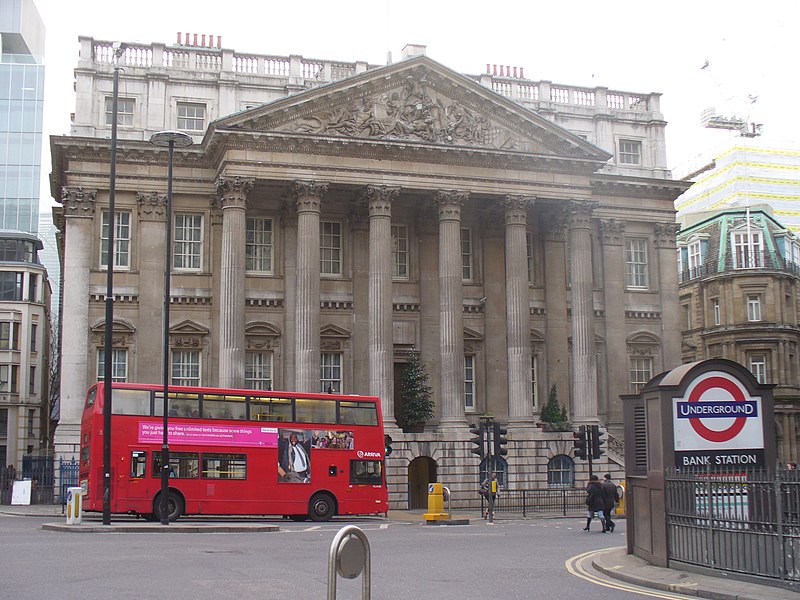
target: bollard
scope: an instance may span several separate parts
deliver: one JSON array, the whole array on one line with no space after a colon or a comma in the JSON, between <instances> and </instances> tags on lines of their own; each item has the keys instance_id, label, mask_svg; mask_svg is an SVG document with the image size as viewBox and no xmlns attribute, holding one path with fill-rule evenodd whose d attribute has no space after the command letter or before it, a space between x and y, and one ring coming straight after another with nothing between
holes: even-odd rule
<instances>
[{"instance_id":1,"label":"bollard","mask_svg":"<svg viewBox=\"0 0 800 600\"><path fill-rule=\"evenodd\" d=\"M67 489L67 500L66 523L69 525L76 525L81 523L82 517L82 489L79 487L71 487Z\"/></svg>"},{"instance_id":2,"label":"bollard","mask_svg":"<svg viewBox=\"0 0 800 600\"><path fill-rule=\"evenodd\" d=\"M336 581L337 574L344 578L353 579L362 573L362 600L371 600L371 559L369 542L365 534L360 528L351 525L341 528L332 541L329 553L328 586L327 600L336 600Z\"/></svg>"},{"instance_id":3,"label":"bollard","mask_svg":"<svg viewBox=\"0 0 800 600\"><path fill-rule=\"evenodd\" d=\"M620 498L617 508L618 515L619 514L627 516L626 513L626 499L625 495L626 491L626 482L622 481L617 487Z\"/></svg>"}]
</instances>

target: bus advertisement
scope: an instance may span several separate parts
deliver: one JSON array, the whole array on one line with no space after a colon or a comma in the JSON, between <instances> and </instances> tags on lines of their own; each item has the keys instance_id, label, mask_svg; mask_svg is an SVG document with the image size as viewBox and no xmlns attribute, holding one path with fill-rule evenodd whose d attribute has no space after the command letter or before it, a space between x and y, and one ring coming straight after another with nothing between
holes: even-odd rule
<instances>
[{"instance_id":1,"label":"bus advertisement","mask_svg":"<svg viewBox=\"0 0 800 600\"><path fill-rule=\"evenodd\" d=\"M171 522L183 515L278 515L300 520L326 521L335 515L387 514L388 500L384 466L385 450L380 401L377 397L171 386L168 393L167 426L169 453L168 511ZM110 512L138 515L150 520L159 520L164 416L163 386L115 382L112 387ZM103 511L103 381L89 388L81 422L80 473L84 511L97 512Z\"/></svg>"}]
</instances>

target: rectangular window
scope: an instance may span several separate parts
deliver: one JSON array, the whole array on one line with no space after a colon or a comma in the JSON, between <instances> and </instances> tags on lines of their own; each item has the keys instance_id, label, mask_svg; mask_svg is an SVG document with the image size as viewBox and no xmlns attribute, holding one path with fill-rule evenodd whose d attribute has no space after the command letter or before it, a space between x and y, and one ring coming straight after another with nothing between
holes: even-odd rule
<instances>
[{"instance_id":1,"label":"rectangular window","mask_svg":"<svg viewBox=\"0 0 800 600\"><path fill-rule=\"evenodd\" d=\"M1 271L0 274L0 301L22 301L23 297L23 286L24 274L20 272Z\"/></svg>"},{"instance_id":2,"label":"rectangular window","mask_svg":"<svg viewBox=\"0 0 800 600\"><path fill-rule=\"evenodd\" d=\"M7 437L8 431L8 408L0 408L0 438L4 438ZM4 462L0 464L5 464L5 460Z\"/></svg>"},{"instance_id":3,"label":"rectangular window","mask_svg":"<svg viewBox=\"0 0 800 600\"><path fill-rule=\"evenodd\" d=\"M765 384L767 383L766 364L766 354L752 354L748 356L749 369L755 377L759 383Z\"/></svg>"},{"instance_id":4,"label":"rectangular window","mask_svg":"<svg viewBox=\"0 0 800 600\"><path fill-rule=\"evenodd\" d=\"M196 350L173 350L171 360L171 385L194 386L200 386L200 351Z\"/></svg>"},{"instance_id":5,"label":"rectangular window","mask_svg":"<svg viewBox=\"0 0 800 600\"><path fill-rule=\"evenodd\" d=\"M537 372L538 368L537 363L537 358L535 355L531 355L531 369L532 399L532 403L535 411L537 404L538 399L537 388Z\"/></svg>"},{"instance_id":6,"label":"rectangular window","mask_svg":"<svg viewBox=\"0 0 800 600\"><path fill-rule=\"evenodd\" d=\"M113 348L111 358L112 382L127 382L127 349L123 348ZM105 357L104 348L99 348L97 354L97 380L100 381L104 380L105 370Z\"/></svg>"},{"instance_id":7,"label":"rectangular window","mask_svg":"<svg viewBox=\"0 0 800 600\"><path fill-rule=\"evenodd\" d=\"M171 451L169 455L169 477L174 478L197 479L199 474L199 454L190 452L175 452ZM152 455L152 477L160 477L162 465L160 451L155 451ZM144 475L142 470L142 476Z\"/></svg>"},{"instance_id":8,"label":"rectangular window","mask_svg":"<svg viewBox=\"0 0 800 600\"><path fill-rule=\"evenodd\" d=\"M29 389L28 391L29 395L34 395L36 387L35 385L36 381L36 366L29 366Z\"/></svg>"},{"instance_id":9,"label":"rectangular window","mask_svg":"<svg viewBox=\"0 0 800 600\"><path fill-rule=\"evenodd\" d=\"M630 389L632 394L638 394L642 388L652 377L652 357L630 357Z\"/></svg>"},{"instance_id":10,"label":"rectangular window","mask_svg":"<svg viewBox=\"0 0 800 600\"><path fill-rule=\"evenodd\" d=\"M202 455L202 478L211 479L247 479L247 463L245 454L214 454L206 453Z\"/></svg>"},{"instance_id":11,"label":"rectangular window","mask_svg":"<svg viewBox=\"0 0 800 600\"><path fill-rule=\"evenodd\" d=\"M27 302L37 302L38 285L38 281L39 277L36 273L29 273L29 282Z\"/></svg>"},{"instance_id":12,"label":"rectangular window","mask_svg":"<svg viewBox=\"0 0 800 600\"><path fill-rule=\"evenodd\" d=\"M737 232L732 234L734 268L738 269L751 268L759 268L763 266L763 259L761 233L760 231L750 231L749 236L747 231L743 232Z\"/></svg>"},{"instance_id":13,"label":"rectangular window","mask_svg":"<svg viewBox=\"0 0 800 600\"><path fill-rule=\"evenodd\" d=\"M117 122L118 126L127 127L132 127L134 124L134 118L135 100L130 98L117 98ZM108 126L112 125L113 117L113 97L105 97L105 124Z\"/></svg>"},{"instance_id":14,"label":"rectangular window","mask_svg":"<svg viewBox=\"0 0 800 600\"><path fill-rule=\"evenodd\" d=\"M144 477L146 473L147 453L144 451L131 450L130 469L130 477L138 479Z\"/></svg>"},{"instance_id":15,"label":"rectangular window","mask_svg":"<svg viewBox=\"0 0 800 600\"><path fill-rule=\"evenodd\" d=\"M532 231L526 231L527 264L528 270L528 280L531 284L535 282L535 272L534 249L534 245L535 239Z\"/></svg>"},{"instance_id":16,"label":"rectangular window","mask_svg":"<svg viewBox=\"0 0 800 600\"><path fill-rule=\"evenodd\" d=\"M5 364L0 366L0 392L13 393L18 393L18 375L19 365L14 365Z\"/></svg>"},{"instance_id":17,"label":"rectangular window","mask_svg":"<svg viewBox=\"0 0 800 600\"><path fill-rule=\"evenodd\" d=\"M21 324L17 322L4 321L0 323L0 350L20 350L20 332Z\"/></svg>"},{"instance_id":18,"label":"rectangular window","mask_svg":"<svg viewBox=\"0 0 800 600\"><path fill-rule=\"evenodd\" d=\"M37 324L32 324L31 327L30 352L37 352L37 338L38 328Z\"/></svg>"},{"instance_id":19,"label":"rectangular window","mask_svg":"<svg viewBox=\"0 0 800 600\"><path fill-rule=\"evenodd\" d=\"M305 398L296 398L295 403L295 422L310 423L336 424L336 402L328 400L313 399Z\"/></svg>"},{"instance_id":20,"label":"rectangular window","mask_svg":"<svg viewBox=\"0 0 800 600\"><path fill-rule=\"evenodd\" d=\"M713 319L715 327L721 325L721 312L720 303L719 299L712 299L712 303Z\"/></svg>"},{"instance_id":21,"label":"rectangular window","mask_svg":"<svg viewBox=\"0 0 800 600\"><path fill-rule=\"evenodd\" d=\"M271 390L273 385L272 378L272 366L273 352L246 352L245 377L245 384L247 389L260 390Z\"/></svg>"},{"instance_id":22,"label":"rectangular window","mask_svg":"<svg viewBox=\"0 0 800 600\"><path fill-rule=\"evenodd\" d=\"M187 131L193 131L202 132L205 127L205 112L206 108L204 104L177 102L177 129Z\"/></svg>"},{"instance_id":23,"label":"rectangular window","mask_svg":"<svg viewBox=\"0 0 800 600\"><path fill-rule=\"evenodd\" d=\"M475 357L472 355L465 355L464 360L465 369L464 372L465 394L465 410L472 413L475 409Z\"/></svg>"},{"instance_id":24,"label":"rectangular window","mask_svg":"<svg viewBox=\"0 0 800 600\"><path fill-rule=\"evenodd\" d=\"M121 268L126 269L130 267L131 219L131 213L127 211L115 211L114 245L115 249L114 254L114 268ZM102 220L101 231L101 248L100 263L101 267L108 267L108 261L109 217L109 211L103 211L101 219Z\"/></svg>"},{"instance_id":25,"label":"rectangular window","mask_svg":"<svg viewBox=\"0 0 800 600\"><path fill-rule=\"evenodd\" d=\"M195 214L175 213L174 220L173 265L176 270L200 270L202 265L203 225L203 215Z\"/></svg>"},{"instance_id":26,"label":"rectangular window","mask_svg":"<svg viewBox=\"0 0 800 600\"><path fill-rule=\"evenodd\" d=\"M394 279L408 279L408 234L406 225L393 225L391 227L392 244L393 276Z\"/></svg>"},{"instance_id":27,"label":"rectangular window","mask_svg":"<svg viewBox=\"0 0 800 600\"><path fill-rule=\"evenodd\" d=\"M273 269L273 223L272 219L266 218L246 218L246 270L256 272L271 274Z\"/></svg>"},{"instance_id":28,"label":"rectangular window","mask_svg":"<svg viewBox=\"0 0 800 600\"><path fill-rule=\"evenodd\" d=\"M321 360L320 391L324 393L341 393L342 389L342 357L341 353L335 352L322 352L320 356Z\"/></svg>"},{"instance_id":29,"label":"rectangular window","mask_svg":"<svg viewBox=\"0 0 800 600\"><path fill-rule=\"evenodd\" d=\"M689 276L693 278L699 276L702 264L701 249L701 243L699 241L691 243L688 247L688 267L690 272Z\"/></svg>"},{"instance_id":30,"label":"rectangular window","mask_svg":"<svg viewBox=\"0 0 800 600\"><path fill-rule=\"evenodd\" d=\"M646 289L648 285L647 270L647 240L640 238L626 240L626 263L627 285L628 289Z\"/></svg>"},{"instance_id":31,"label":"rectangular window","mask_svg":"<svg viewBox=\"0 0 800 600\"><path fill-rule=\"evenodd\" d=\"M380 485L383 483L382 470L382 461L368 460L350 460L350 485Z\"/></svg>"},{"instance_id":32,"label":"rectangular window","mask_svg":"<svg viewBox=\"0 0 800 600\"><path fill-rule=\"evenodd\" d=\"M640 141L630 140L619 140L619 160L620 164L635 165L641 165L641 148L642 146Z\"/></svg>"},{"instance_id":33,"label":"rectangular window","mask_svg":"<svg viewBox=\"0 0 800 600\"><path fill-rule=\"evenodd\" d=\"M339 415L338 424L365 425L377 425L378 421L376 405L373 403L353 401L339 401Z\"/></svg>"},{"instance_id":34,"label":"rectangular window","mask_svg":"<svg viewBox=\"0 0 800 600\"><path fill-rule=\"evenodd\" d=\"M35 429L36 416L36 409L28 409L27 430L27 437L31 438L35 436L36 427Z\"/></svg>"},{"instance_id":35,"label":"rectangular window","mask_svg":"<svg viewBox=\"0 0 800 600\"><path fill-rule=\"evenodd\" d=\"M757 321L761 321L761 312L760 295L747 295L747 320L753 322Z\"/></svg>"},{"instance_id":36,"label":"rectangular window","mask_svg":"<svg viewBox=\"0 0 800 600\"><path fill-rule=\"evenodd\" d=\"M325 221L320 222L320 273L324 275L342 275L342 245L341 224L337 222Z\"/></svg>"},{"instance_id":37,"label":"rectangular window","mask_svg":"<svg viewBox=\"0 0 800 600\"><path fill-rule=\"evenodd\" d=\"M472 242L471 229L467 228L461 228L461 242L462 264L462 280L467 281L471 281L473 278L473 246Z\"/></svg>"}]
</instances>

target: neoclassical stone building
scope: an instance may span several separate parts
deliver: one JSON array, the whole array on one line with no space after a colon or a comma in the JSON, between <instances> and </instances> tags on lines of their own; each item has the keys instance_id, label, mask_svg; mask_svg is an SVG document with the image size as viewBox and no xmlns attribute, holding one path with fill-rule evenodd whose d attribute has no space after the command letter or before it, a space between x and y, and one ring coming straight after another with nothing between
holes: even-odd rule
<instances>
[{"instance_id":1,"label":"neoclassical stone building","mask_svg":"<svg viewBox=\"0 0 800 600\"><path fill-rule=\"evenodd\" d=\"M385 66L239 54L223 48L130 45L123 55L117 160L114 353L115 377L135 381L160 381L167 152L147 142L158 129L179 129L194 135L195 146L175 151L170 335L172 378L177 383L380 395L386 425L396 442L387 463L392 507L420 505L429 480L445 482L457 498L474 498L478 464L469 451L467 424L486 413L509 425L510 447L502 483L515 488L571 483L586 467L572 462L572 434L544 433L535 423L553 384L575 424L599 423L610 430L608 468L621 465L621 405L619 397L680 362L674 199L687 187L668 173L658 95L570 87L512 77L509 68L479 76L463 76L426 57L422 47L408 47L403 61ZM64 289L61 419L55 438L60 454L74 453L84 392L97 377L103 341L110 146L111 44L83 37L76 77L77 103L71 136L52 137L52 194L60 201ZM398 372L411 352L419 352L431 378L437 414L421 434L396 430Z\"/></svg>"}]
</instances>

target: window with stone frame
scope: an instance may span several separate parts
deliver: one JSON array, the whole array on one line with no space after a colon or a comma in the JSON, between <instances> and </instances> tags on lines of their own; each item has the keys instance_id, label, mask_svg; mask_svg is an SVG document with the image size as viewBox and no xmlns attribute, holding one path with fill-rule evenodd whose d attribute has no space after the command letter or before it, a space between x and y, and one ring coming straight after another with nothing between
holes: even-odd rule
<instances>
[{"instance_id":1,"label":"window with stone frame","mask_svg":"<svg viewBox=\"0 0 800 600\"><path fill-rule=\"evenodd\" d=\"M128 352L126 348L112 348L111 363L111 372L112 382L128 382ZM105 377L105 353L104 348L100 347L97 351L97 366L96 375L97 381L103 381Z\"/></svg>"},{"instance_id":2,"label":"window with stone frame","mask_svg":"<svg viewBox=\"0 0 800 600\"><path fill-rule=\"evenodd\" d=\"M711 300L712 308L713 322L715 326L719 326L721 323L721 309L720 302L719 298L714 298Z\"/></svg>"},{"instance_id":3,"label":"window with stone frame","mask_svg":"<svg viewBox=\"0 0 800 600\"><path fill-rule=\"evenodd\" d=\"M134 127L135 100L132 98L117 98L117 125L121 127ZM113 120L113 97L105 97L105 124L111 127Z\"/></svg>"},{"instance_id":4,"label":"window with stone frame","mask_svg":"<svg viewBox=\"0 0 800 600\"><path fill-rule=\"evenodd\" d=\"M628 165L642 165L642 141L625 139L621 139L618 143L619 153L618 151L619 164Z\"/></svg>"},{"instance_id":5,"label":"window with stone frame","mask_svg":"<svg viewBox=\"0 0 800 600\"><path fill-rule=\"evenodd\" d=\"M335 276L342 276L342 226L340 222L332 221L320 221L320 272L322 275Z\"/></svg>"},{"instance_id":6,"label":"window with stone frame","mask_svg":"<svg viewBox=\"0 0 800 600\"><path fill-rule=\"evenodd\" d=\"M626 262L626 287L629 289L648 289L648 265L647 242L647 238L630 238L626 240L626 248L625 252Z\"/></svg>"},{"instance_id":7,"label":"window with stone frame","mask_svg":"<svg viewBox=\"0 0 800 600\"><path fill-rule=\"evenodd\" d=\"M269 218L261 218L251 217L246 219L246 243L245 250L246 270L252 272L272 274L273 270L273 220Z\"/></svg>"},{"instance_id":8,"label":"window with stone frame","mask_svg":"<svg viewBox=\"0 0 800 600\"><path fill-rule=\"evenodd\" d=\"M0 301L23 301L23 292L24 272L0 271Z\"/></svg>"},{"instance_id":9,"label":"window with stone frame","mask_svg":"<svg viewBox=\"0 0 800 600\"><path fill-rule=\"evenodd\" d=\"M764 266L763 261L762 235L760 230L755 230L751 229L749 232L746 230L740 230L732 232L731 237L731 242L733 249L733 265L734 269L760 268Z\"/></svg>"},{"instance_id":10,"label":"window with stone frame","mask_svg":"<svg viewBox=\"0 0 800 600\"><path fill-rule=\"evenodd\" d=\"M531 357L531 379L532 401L532 406L535 411L538 404L537 384L538 366L538 362L537 357L534 353Z\"/></svg>"},{"instance_id":11,"label":"window with stone frame","mask_svg":"<svg viewBox=\"0 0 800 600\"><path fill-rule=\"evenodd\" d=\"M754 353L748 353L747 360L748 358L748 368L760 384L767 384L767 357L765 353L761 352L756 352Z\"/></svg>"},{"instance_id":12,"label":"window with stone frame","mask_svg":"<svg viewBox=\"0 0 800 600\"><path fill-rule=\"evenodd\" d=\"M246 351L245 374L245 385L247 389L260 390L273 390L273 381L272 377L273 369L273 352L271 351Z\"/></svg>"},{"instance_id":13,"label":"window with stone frame","mask_svg":"<svg viewBox=\"0 0 800 600\"><path fill-rule=\"evenodd\" d=\"M475 356L470 354L464 356L464 396L465 412L475 412L476 408L475 403Z\"/></svg>"},{"instance_id":14,"label":"window with stone frame","mask_svg":"<svg viewBox=\"0 0 800 600\"><path fill-rule=\"evenodd\" d=\"M535 266L535 237L532 231L526 231L527 266L527 271L528 281L530 284L534 284L536 275Z\"/></svg>"},{"instance_id":15,"label":"window with stone frame","mask_svg":"<svg viewBox=\"0 0 800 600\"><path fill-rule=\"evenodd\" d=\"M171 385L192 386L199 386L201 383L201 354L200 350L190 349L172 349L171 354Z\"/></svg>"},{"instance_id":16,"label":"window with stone frame","mask_svg":"<svg viewBox=\"0 0 800 600\"><path fill-rule=\"evenodd\" d=\"M646 383L652 378L653 366L653 361L652 357L646 356L633 356L629 358L630 372L630 392L634 394L638 394Z\"/></svg>"},{"instance_id":17,"label":"window with stone frame","mask_svg":"<svg viewBox=\"0 0 800 600\"><path fill-rule=\"evenodd\" d=\"M0 364L0 392L11 393L18 393L19 365L13 364Z\"/></svg>"},{"instance_id":18,"label":"window with stone frame","mask_svg":"<svg viewBox=\"0 0 800 600\"><path fill-rule=\"evenodd\" d=\"M408 235L408 229L406 225L400 224L391 224L392 250L393 279L406 280L409 276L409 258Z\"/></svg>"},{"instance_id":19,"label":"window with stone frame","mask_svg":"<svg viewBox=\"0 0 800 600\"><path fill-rule=\"evenodd\" d=\"M173 266L176 270L197 271L202 269L203 229L203 215L199 214L177 212L174 216L173 257Z\"/></svg>"},{"instance_id":20,"label":"window with stone frame","mask_svg":"<svg viewBox=\"0 0 800 600\"><path fill-rule=\"evenodd\" d=\"M462 281L472 281L474 273L473 272L473 250L472 231L468 228L461 228L461 244L462 266Z\"/></svg>"},{"instance_id":21,"label":"window with stone frame","mask_svg":"<svg viewBox=\"0 0 800 600\"><path fill-rule=\"evenodd\" d=\"M176 106L177 112L177 129L183 131L202 132L205 128L205 120L206 106L200 103L182 102L178 102Z\"/></svg>"},{"instance_id":22,"label":"window with stone frame","mask_svg":"<svg viewBox=\"0 0 800 600\"><path fill-rule=\"evenodd\" d=\"M115 211L114 244L114 269L126 269L130 268L131 233L131 211ZM103 211L101 218L101 235L100 266L107 268L108 264L109 221L110 211Z\"/></svg>"},{"instance_id":23,"label":"window with stone frame","mask_svg":"<svg viewBox=\"0 0 800 600\"><path fill-rule=\"evenodd\" d=\"M746 299L747 305L747 320L750 322L757 322L762 320L761 299L761 294L748 294Z\"/></svg>"},{"instance_id":24,"label":"window with stone frame","mask_svg":"<svg viewBox=\"0 0 800 600\"><path fill-rule=\"evenodd\" d=\"M323 393L342 393L342 352L337 352L324 351L320 353L320 391Z\"/></svg>"},{"instance_id":25,"label":"window with stone frame","mask_svg":"<svg viewBox=\"0 0 800 600\"><path fill-rule=\"evenodd\" d=\"M14 321L0 321L0 350L20 350L20 339L21 323Z\"/></svg>"},{"instance_id":26,"label":"window with stone frame","mask_svg":"<svg viewBox=\"0 0 800 600\"><path fill-rule=\"evenodd\" d=\"M552 457L548 462L547 467L547 472L548 486L557 487L573 487L575 482L575 463L572 458L563 454Z\"/></svg>"},{"instance_id":27,"label":"window with stone frame","mask_svg":"<svg viewBox=\"0 0 800 600\"><path fill-rule=\"evenodd\" d=\"M702 264L702 247L700 241L693 241L687 246L688 258L688 266L690 278L694 278L700 275Z\"/></svg>"}]
</instances>

